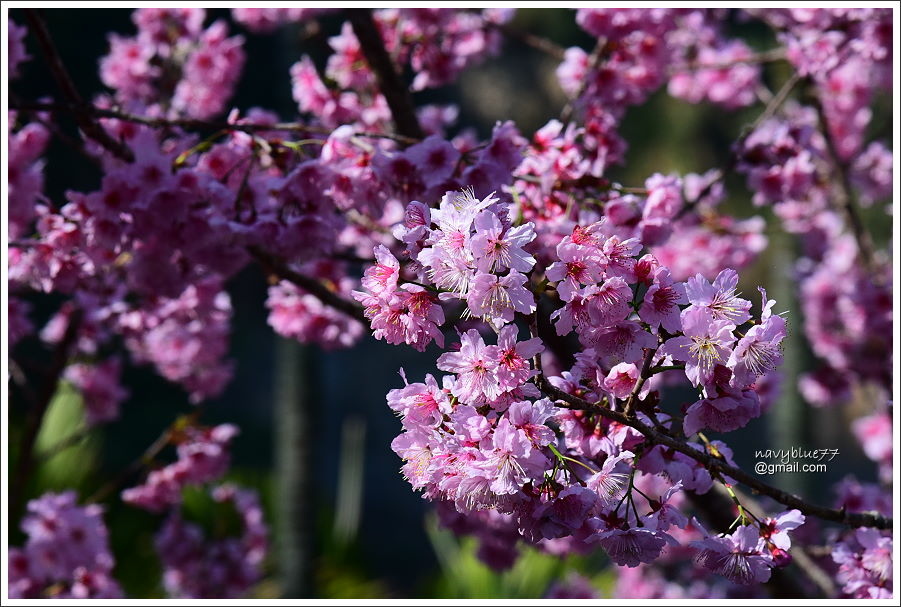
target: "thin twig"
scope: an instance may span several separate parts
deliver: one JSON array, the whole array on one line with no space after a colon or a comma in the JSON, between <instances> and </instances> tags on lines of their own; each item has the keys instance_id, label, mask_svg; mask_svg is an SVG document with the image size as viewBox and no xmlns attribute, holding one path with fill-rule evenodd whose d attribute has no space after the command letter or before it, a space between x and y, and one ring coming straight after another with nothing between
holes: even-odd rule
<instances>
[{"instance_id":1,"label":"thin twig","mask_svg":"<svg viewBox=\"0 0 901 607\"><path fill-rule=\"evenodd\" d=\"M850 180L850 173L848 165L841 158L833 135L830 130L828 121L820 95L820 91L815 91L810 96L810 100L816 111L821 131L825 140L829 157L829 161L837 173L835 202L845 216L856 241L862 262L869 275L876 277L874 261L873 244L869 233L865 228L858 212L853 187Z\"/></svg>"},{"instance_id":2,"label":"thin twig","mask_svg":"<svg viewBox=\"0 0 901 607\"><path fill-rule=\"evenodd\" d=\"M594 48L588 58L585 74L575 94L566 104L561 112L560 119L563 124L570 122L574 114L576 105L588 87L589 81L593 73L600 64L604 56L608 45L605 39L601 38L597 42Z\"/></svg>"},{"instance_id":3,"label":"thin twig","mask_svg":"<svg viewBox=\"0 0 901 607\"><path fill-rule=\"evenodd\" d=\"M630 417L634 414L633 409L639 394L645 382L650 375L649 370L654 356L658 348L648 349L638 378L632 390L628 396L623 411L626 416Z\"/></svg>"},{"instance_id":4,"label":"thin twig","mask_svg":"<svg viewBox=\"0 0 901 607\"><path fill-rule=\"evenodd\" d=\"M283 122L267 124L262 123L211 121L186 118L169 118L138 115L111 108L104 108L88 105L83 108L96 118L114 119L155 128L177 128L194 131L234 131L252 133L275 131L311 133L330 135L333 130L300 122ZM9 108L21 111L73 112L76 106L63 103L44 103L40 102L26 103L11 102ZM395 134L360 131L353 133L353 137L393 140L407 145L417 143L421 139Z\"/></svg>"},{"instance_id":5,"label":"thin twig","mask_svg":"<svg viewBox=\"0 0 901 607\"><path fill-rule=\"evenodd\" d=\"M698 61L694 61L681 65L677 65L670 69L671 73L675 73L688 71L709 70L721 70L745 64L757 64L768 63L785 59L785 50L780 47L753 54L746 57L738 58L726 61L706 63Z\"/></svg>"},{"instance_id":6,"label":"thin twig","mask_svg":"<svg viewBox=\"0 0 901 607\"><path fill-rule=\"evenodd\" d=\"M352 8L346 10L347 17L360 44L361 50L375 76L380 90L385 98L392 115L398 133L411 138L422 139L424 134L416 116L415 108L408 88L400 76L385 46L377 25L369 8Z\"/></svg>"},{"instance_id":7,"label":"thin twig","mask_svg":"<svg viewBox=\"0 0 901 607\"><path fill-rule=\"evenodd\" d=\"M93 119L87 105L82 98L64 65L47 29L43 19L35 9L23 9L24 15L42 50L49 68L64 97L72 104L72 112L77 124L85 135L99 144L117 157L128 162L133 161L134 156L131 150L121 142L114 139Z\"/></svg>"},{"instance_id":8,"label":"thin twig","mask_svg":"<svg viewBox=\"0 0 901 607\"><path fill-rule=\"evenodd\" d=\"M151 463L162 450L171 442L174 427L180 422L176 420L166 428L154 442L135 460L114 478L109 481L88 498L87 503L96 503L104 501L114 492L128 481L132 476Z\"/></svg>"},{"instance_id":9,"label":"thin twig","mask_svg":"<svg viewBox=\"0 0 901 607\"><path fill-rule=\"evenodd\" d=\"M538 50L556 60L562 62L565 58L566 48L549 39L539 36L506 23L500 23L492 21L486 21L486 26L491 27L499 31L506 36Z\"/></svg>"},{"instance_id":10,"label":"thin twig","mask_svg":"<svg viewBox=\"0 0 901 607\"><path fill-rule=\"evenodd\" d=\"M740 150L747 138L762 124L774 116L775 114L787 100L789 96L801 79L798 73L793 73L780 89L769 101L759 116L751 123L743 128L731 150L725 165L717 170L710 180L692 200L687 200L674 219L678 220L695 208L699 202L709 195L715 185L723 181L727 175L738 163Z\"/></svg>"},{"instance_id":11,"label":"thin twig","mask_svg":"<svg viewBox=\"0 0 901 607\"><path fill-rule=\"evenodd\" d=\"M547 395L566 404L567 408L590 412L638 430L648 442L665 446L690 457L703 465L709 470L715 470L747 486L760 494L767 495L778 502L807 514L829 521L841 523L851 527L873 527L881 529L892 529L893 519L874 512L854 513L811 504L791 494L766 484L742 470L661 432L657 431L645 424L636 417L629 417L622 413L603 407L567 393L553 386L542 373L535 378L536 386Z\"/></svg>"}]
</instances>

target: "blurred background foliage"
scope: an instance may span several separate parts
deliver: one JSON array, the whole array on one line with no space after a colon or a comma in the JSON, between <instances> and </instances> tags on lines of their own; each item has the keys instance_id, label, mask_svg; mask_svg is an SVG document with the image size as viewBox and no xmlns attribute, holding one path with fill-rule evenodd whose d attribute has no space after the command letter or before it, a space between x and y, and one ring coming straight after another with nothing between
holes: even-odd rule
<instances>
[{"instance_id":1,"label":"blurred background foliage","mask_svg":"<svg viewBox=\"0 0 901 607\"><path fill-rule=\"evenodd\" d=\"M277 468L279 397L306 402L310 478L303 494L310 520L298 541L308 544L309 596L327 597L529 598L542 596L552 583L574 570L582 572L602 594L609 597L615 577L603 556L562 559L521 546L521 557L513 569L498 575L475 558L475 542L440 529L420 495L414 494L398 472L400 461L388 447L401 426L385 405L384 393L402 383L396 372L401 365L412 379L434 371L435 346L424 355L368 339L350 351L324 352L317 347L286 344L266 326L266 283L262 273L251 267L228 285L234 309L231 355L236 362L235 378L221 397L204 405L199 419L207 425L230 421L242 428L233 448L233 468L227 479L260 491L272 539L267 578L254 592L257 597L279 597L292 582L284 538L297 538L277 506L285 468ZM876 473L847 434L847 421L859 413L853 408L812 412L796 392L791 376L813 364L803 336L790 274L797 243L782 233L768 210L753 208L741 176L728 178L725 210L741 217L762 213L769 222L770 247L742 276L744 293L755 293L757 284L767 285L780 310L789 310L791 339L786 348L788 373L779 401L768 414L729 436L739 465L752 465L754 448L801 446L841 449L824 478L798 475L772 479L776 484L827 502L827 487L851 471L866 481ZM128 366L122 380L131 393L117 421L84 434L80 395L64 383L53 401L38 440L39 466L27 494L75 488L84 501L126 470L177 416L196 411L183 392L144 367ZM760 104L734 113L707 104L691 105L659 92L644 105L631 108L619 129L629 146L626 166L612 168L610 177L626 185L640 185L654 172L702 172L724 164L732 140L762 111ZM459 103L459 127L473 126L484 137L497 120L513 120L527 137L559 113L566 101L555 77L556 62L530 47L508 39L502 54L464 73L457 84L415 94L416 103ZM271 35L254 35L231 23L229 28L244 35L248 60L232 106L243 110L255 106L272 109L288 120L297 115L290 93L289 67L305 53L322 65L328 56L327 37L339 32L342 18L332 14L321 20L321 31L313 36L302 26L286 27ZM107 34L133 34L129 9L55 9L43 11L48 27L81 92L87 97L102 92L97 62L108 49ZM104 501L118 578L130 597L164 597L152 539L163 518L125 505L113 494ZM66 190L90 191L100 184L95 168L54 138L47 155L46 192L53 201L62 201ZM565 9L519 9L513 25L567 46L592 47L593 41L576 26L572 11ZM26 40L32 58L11 91L24 100L57 94L32 38ZM732 14L734 31L758 51L774 47L774 37L765 27ZM221 521L211 502L190 494L185 501L189 516L214 531ZM879 245L888 242L891 229L881 208L864 209L864 218ZM9 407L10 471L13 467L25 412L20 402ZM874 112L873 133L891 133L891 99L879 98ZM37 297L33 319L39 326L60 306L58 297ZM21 345L21 355L39 369L49 356L36 339ZM766 82L774 90L786 79L788 66L776 63L767 67ZM227 9L208 10L207 20L230 19ZM11 544L23 540L15 521L10 521ZM156 460L173 461L171 448ZM9 16L21 24L24 20L12 9Z\"/></svg>"}]
</instances>

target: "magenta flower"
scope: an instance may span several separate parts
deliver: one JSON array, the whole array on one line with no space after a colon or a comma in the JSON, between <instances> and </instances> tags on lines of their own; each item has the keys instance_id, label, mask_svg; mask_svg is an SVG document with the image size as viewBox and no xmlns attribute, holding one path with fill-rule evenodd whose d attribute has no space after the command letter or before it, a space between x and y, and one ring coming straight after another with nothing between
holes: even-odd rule
<instances>
[{"instance_id":1,"label":"magenta flower","mask_svg":"<svg viewBox=\"0 0 901 607\"><path fill-rule=\"evenodd\" d=\"M733 324L725 320L712 320L710 313L703 308L689 307L681 313L682 328L685 335L669 339L661 346L659 353L686 363L685 373L695 386L707 384L712 378L716 365L725 365L730 355L730 346L735 339L732 333Z\"/></svg>"},{"instance_id":2,"label":"magenta flower","mask_svg":"<svg viewBox=\"0 0 901 607\"><path fill-rule=\"evenodd\" d=\"M555 414L556 408L550 400L545 397L534 402L528 401L519 401L512 404L507 411L506 418L518 429L525 433L534 446L539 447L547 445L554 440L555 434L545 423Z\"/></svg>"},{"instance_id":3,"label":"magenta flower","mask_svg":"<svg viewBox=\"0 0 901 607\"><path fill-rule=\"evenodd\" d=\"M75 363L65 369L65 378L75 386L82 394L85 411L86 423L93 425L113 420L119 417L119 405L129 397L129 391L120 385L121 366L121 360L114 357L106 360L96 365L90 365L82 363Z\"/></svg>"},{"instance_id":4,"label":"magenta flower","mask_svg":"<svg viewBox=\"0 0 901 607\"><path fill-rule=\"evenodd\" d=\"M740 527L733 534L722 537L709 536L702 540L692 542L691 545L699 549L697 560L700 565L725 577L735 583L745 585L764 583L769 580L771 573L771 560L760 553L757 547L759 536L756 526L749 525Z\"/></svg>"},{"instance_id":5,"label":"magenta flower","mask_svg":"<svg viewBox=\"0 0 901 607\"><path fill-rule=\"evenodd\" d=\"M891 580L892 574L892 538L884 536L874 529L857 529L856 538L864 549L860 564L867 570L873 573L879 580Z\"/></svg>"},{"instance_id":6,"label":"magenta flower","mask_svg":"<svg viewBox=\"0 0 901 607\"><path fill-rule=\"evenodd\" d=\"M591 324L590 307L592 300L598 289L597 285L592 285L572 291L570 298L563 307L553 312L550 318L555 321L555 330L559 336L568 335L575 328L580 334Z\"/></svg>"},{"instance_id":7,"label":"magenta flower","mask_svg":"<svg viewBox=\"0 0 901 607\"><path fill-rule=\"evenodd\" d=\"M635 385L639 376L639 371L636 365L631 363L621 363L614 366L607 375L604 381L604 387L608 389L613 396L620 399L628 397Z\"/></svg>"},{"instance_id":8,"label":"magenta flower","mask_svg":"<svg viewBox=\"0 0 901 607\"><path fill-rule=\"evenodd\" d=\"M498 358L497 375L502 391L506 392L518 388L537 373L530 365L530 359L544 351L544 346L538 337L521 342L516 342L518 331L515 325L507 325L499 332L497 348Z\"/></svg>"},{"instance_id":9,"label":"magenta flower","mask_svg":"<svg viewBox=\"0 0 901 607\"><path fill-rule=\"evenodd\" d=\"M562 491L551 501L539 505L532 514L533 520L528 527L527 532L531 531L534 540L547 538L552 539L570 536L582 528L594 508L597 501L597 496L593 491L579 485L571 485Z\"/></svg>"},{"instance_id":10,"label":"magenta flower","mask_svg":"<svg viewBox=\"0 0 901 607\"><path fill-rule=\"evenodd\" d=\"M666 535L649 527L649 526L624 529L617 528L599 533L596 537L599 544L604 548L611 559L620 566L635 567L642 563L648 563L654 561L660 554L667 542Z\"/></svg>"},{"instance_id":11,"label":"magenta flower","mask_svg":"<svg viewBox=\"0 0 901 607\"><path fill-rule=\"evenodd\" d=\"M387 396L387 402L390 408L402 416L405 427L428 426L434 426L441 422L443 415L450 413L451 407L447 392L438 386L437 382L431 374L426 374L425 383L406 384L406 379L401 371L405 384L404 388L390 390Z\"/></svg>"},{"instance_id":12,"label":"magenta flower","mask_svg":"<svg viewBox=\"0 0 901 607\"><path fill-rule=\"evenodd\" d=\"M737 343L728 360L727 365L734 372L729 384L735 387L740 387L752 384L758 377L776 369L781 363L783 358L781 344L786 335L786 322L783 317L771 314L770 309L775 302L771 300L767 301L765 291L761 288L764 304L761 324L751 327L743 337Z\"/></svg>"},{"instance_id":13,"label":"magenta flower","mask_svg":"<svg viewBox=\"0 0 901 607\"><path fill-rule=\"evenodd\" d=\"M596 329L590 328L583 337L583 344L587 340L595 350L603 354L603 360L610 365L614 365L620 362L628 362L635 363L641 360L643 348L654 348L658 343L656 338L641 327L638 323L631 321L623 321L613 325Z\"/></svg>"},{"instance_id":14,"label":"magenta flower","mask_svg":"<svg viewBox=\"0 0 901 607\"><path fill-rule=\"evenodd\" d=\"M686 412L683 424L683 429L686 436L691 436L701 429L707 428L720 432L728 432L744 426L751 419L758 417L761 411L757 393L752 390L740 390L742 391L729 392L713 398L706 398L698 401L691 405Z\"/></svg>"},{"instance_id":15,"label":"magenta flower","mask_svg":"<svg viewBox=\"0 0 901 607\"><path fill-rule=\"evenodd\" d=\"M9 598L122 598L122 590L112 576L115 561L108 542L108 531L103 520L103 510L98 504L78 506L76 492L69 491L60 494L48 493L28 502L27 511L21 522L21 529L29 538L22 549L11 547L9 553Z\"/></svg>"},{"instance_id":16,"label":"magenta flower","mask_svg":"<svg viewBox=\"0 0 901 607\"><path fill-rule=\"evenodd\" d=\"M852 430L868 458L879 464L880 477L887 480L892 478L893 451L894 445L892 419L888 412L882 411L856 419L852 424Z\"/></svg>"},{"instance_id":17,"label":"magenta flower","mask_svg":"<svg viewBox=\"0 0 901 607\"><path fill-rule=\"evenodd\" d=\"M493 450L479 467L488 474L491 481L490 487L492 492L499 495L516 493L526 481L541 475L548 463L547 458L535 447L527 434L512 424L508 418L504 417L499 421L491 440Z\"/></svg>"},{"instance_id":18,"label":"magenta flower","mask_svg":"<svg viewBox=\"0 0 901 607\"><path fill-rule=\"evenodd\" d=\"M653 284L648 288L638 312L641 319L654 329L661 326L670 333L676 333L681 330L680 309L677 305L688 303L684 283L674 283L668 269L660 268L655 271Z\"/></svg>"},{"instance_id":19,"label":"magenta flower","mask_svg":"<svg viewBox=\"0 0 901 607\"><path fill-rule=\"evenodd\" d=\"M353 291L352 296L364 305L364 314L370 319L374 338L383 339L390 344L407 343L422 352L433 339L441 348L444 344L444 337L438 327L445 322L444 312L433 295L418 285L404 284L402 289L386 300L361 292Z\"/></svg>"},{"instance_id":20,"label":"magenta flower","mask_svg":"<svg viewBox=\"0 0 901 607\"><path fill-rule=\"evenodd\" d=\"M686 455L658 445L645 452L638 464L638 469L649 474L659 474L675 483L680 483L683 489L700 494L706 493L713 484L709 471L693 459Z\"/></svg>"},{"instance_id":21,"label":"magenta flower","mask_svg":"<svg viewBox=\"0 0 901 607\"><path fill-rule=\"evenodd\" d=\"M497 329L513 320L515 311L525 314L533 313L536 307L534 295L525 286L526 276L512 269L506 276L501 277L480 271L476 273L470 285L470 290L467 296L467 303L471 313L484 319Z\"/></svg>"},{"instance_id":22,"label":"magenta flower","mask_svg":"<svg viewBox=\"0 0 901 607\"><path fill-rule=\"evenodd\" d=\"M562 301L570 302L581 285L588 285L595 284L603 278L603 268L596 256L590 254L586 247L572 244L568 245L562 244L556 248L560 261L554 263L547 269L546 276L549 281L558 283L557 288Z\"/></svg>"},{"instance_id":23,"label":"magenta flower","mask_svg":"<svg viewBox=\"0 0 901 607\"><path fill-rule=\"evenodd\" d=\"M437 244L422 250L416 258L427 270L427 274L436 287L463 295L467 293L475 273L471 265L471 260L467 249L468 243L468 235L461 233L456 233L455 237L443 240L441 245Z\"/></svg>"},{"instance_id":24,"label":"magenta flower","mask_svg":"<svg viewBox=\"0 0 901 607\"><path fill-rule=\"evenodd\" d=\"M483 339L476 330L471 329L461 336L461 351L444 353L437 359L437 368L457 374L457 379L452 389L452 394L467 404L481 404L495 400L501 392L498 376L499 354L497 346L486 346Z\"/></svg>"},{"instance_id":25,"label":"magenta flower","mask_svg":"<svg viewBox=\"0 0 901 607\"><path fill-rule=\"evenodd\" d=\"M432 458L432 450L429 440L429 435L418 429L404 431L392 441L391 448L405 462L401 469L405 479L409 481L414 490L425 487L430 480L429 469Z\"/></svg>"},{"instance_id":26,"label":"magenta flower","mask_svg":"<svg viewBox=\"0 0 901 607\"><path fill-rule=\"evenodd\" d=\"M622 496L628 476L627 471L629 467L624 460L634 457L634 453L627 450L616 456L608 456L599 471L587 479L586 486L597 494L602 509L607 509L617 503Z\"/></svg>"},{"instance_id":27,"label":"magenta flower","mask_svg":"<svg viewBox=\"0 0 901 607\"><path fill-rule=\"evenodd\" d=\"M364 288L374 295L381 297L390 297L396 291L399 274L399 262L384 245L377 245L373 251L376 261L374 265L367 268L361 281Z\"/></svg>"},{"instance_id":28,"label":"magenta flower","mask_svg":"<svg viewBox=\"0 0 901 607\"><path fill-rule=\"evenodd\" d=\"M453 145L437 136L431 135L421 142L411 146L404 151L404 155L418 170L424 185L429 188L439 185L452 175L461 154Z\"/></svg>"},{"instance_id":29,"label":"magenta flower","mask_svg":"<svg viewBox=\"0 0 901 607\"><path fill-rule=\"evenodd\" d=\"M534 225L530 222L505 230L498 216L489 210L484 210L477 215L474 222L475 232L471 240L471 249L477 262L477 268L484 272L492 272L510 269L520 272L527 272L531 270L536 260L522 249L535 238Z\"/></svg>"},{"instance_id":30,"label":"magenta flower","mask_svg":"<svg viewBox=\"0 0 901 607\"><path fill-rule=\"evenodd\" d=\"M607 277L619 277L632 283L635 279L634 269L635 263L635 257L641 249L641 244L635 237L623 240L614 235L608 238L601 247L601 252Z\"/></svg>"},{"instance_id":31,"label":"magenta flower","mask_svg":"<svg viewBox=\"0 0 901 607\"><path fill-rule=\"evenodd\" d=\"M684 530L689 524L689 520L680 510L676 504L670 503L670 499L684 489L679 481L664 491L658 498L649 500L649 505L653 511L648 518L654 518L659 529L669 529L672 525Z\"/></svg>"},{"instance_id":32,"label":"magenta flower","mask_svg":"<svg viewBox=\"0 0 901 607\"><path fill-rule=\"evenodd\" d=\"M783 512L773 518L767 518L761 527L760 534L764 544L770 543L777 548L783 550L788 550L791 546L791 540L788 533L804 524L805 520L805 516L796 509Z\"/></svg>"},{"instance_id":33,"label":"magenta flower","mask_svg":"<svg viewBox=\"0 0 901 607\"><path fill-rule=\"evenodd\" d=\"M853 598L892 598L893 574L892 566L893 542L891 536L870 528L861 528L849 534L833 545L832 552L832 559L839 566L836 578L843 585L842 589L844 593Z\"/></svg>"},{"instance_id":34,"label":"magenta flower","mask_svg":"<svg viewBox=\"0 0 901 607\"><path fill-rule=\"evenodd\" d=\"M711 285L700 273L687 280L686 289L687 297L693 308L705 308L710 312L714 320L725 321L737 326L750 319L751 301L739 298L736 293L739 278L737 272L729 267L721 271Z\"/></svg>"},{"instance_id":35,"label":"magenta flower","mask_svg":"<svg viewBox=\"0 0 901 607\"><path fill-rule=\"evenodd\" d=\"M608 326L623 321L630 315L630 302L632 298L632 291L628 284L620 277L611 277L598 287L590 301L589 314L593 325Z\"/></svg>"},{"instance_id":36,"label":"magenta flower","mask_svg":"<svg viewBox=\"0 0 901 607\"><path fill-rule=\"evenodd\" d=\"M409 244L415 243L423 239L428 235L431 222L431 213L428 206L418 201L412 201L407 206L404 212L403 221L395 226L392 233L397 239Z\"/></svg>"}]
</instances>

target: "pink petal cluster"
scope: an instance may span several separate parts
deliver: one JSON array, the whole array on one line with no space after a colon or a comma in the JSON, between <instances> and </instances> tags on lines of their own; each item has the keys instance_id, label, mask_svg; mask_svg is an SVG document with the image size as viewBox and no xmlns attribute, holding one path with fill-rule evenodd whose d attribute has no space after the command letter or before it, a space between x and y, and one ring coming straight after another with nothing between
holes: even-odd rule
<instances>
[{"instance_id":1,"label":"pink petal cluster","mask_svg":"<svg viewBox=\"0 0 901 607\"><path fill-rule=\"evenodd\" d=\"M182 490L189 485L202 485L221 478L227 470L230 464L229 446L232 440L239 432L236 426L229 424L223 424L212 428L202 429L189 427L177 448L178 459L176 462L151 472L143 484L122 491L122 499L129 504L155 512L160 512L180 503L182 499Z\"/></svg>"},{"instance_id":2,"label":"pink petal cluster","mask_svg":"<svg viewBox=\"0 0 901 607\"><path fill-rule=\"evenodd\" d=\"M9 597L16 599L56 598L61 599L111 599L124 597L121 588L112 575L114 560L108 541L108 532L103 520L103 508L98 505L78 506L75 491L69 491L61 494L48 493L29 502L21 526L28 539L22 548L11 547L9 554Z\"/></svg>"},{"instance_id":3,"label":"pink petal cluster","mask_svg":"<svg viewBox=\"0 0 901 607\"><path fill-rule=\"evenodd\" d=\"M198 525L186 521L176 512L171 513L155 537L155 546L163 567L163 584L170 598L192 599L235 598L244 596L262 577L262 568L267 549L268 530L263 520L263 513L258 495L253 491L226 484L217 487L211 492L215 503L230 505L240 519L242 528L239 537L206 538Z\"/></svg>"}]
</instances>

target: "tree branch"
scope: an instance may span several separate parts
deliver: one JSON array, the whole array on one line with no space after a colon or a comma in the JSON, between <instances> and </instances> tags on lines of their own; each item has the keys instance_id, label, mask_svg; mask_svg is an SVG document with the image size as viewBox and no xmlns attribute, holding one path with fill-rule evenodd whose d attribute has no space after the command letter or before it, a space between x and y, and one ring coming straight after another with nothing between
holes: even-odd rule
<instances>
[{"instance_id":1,"label":"tree branch","mask_svg":"<svg viewBox=\"0 0 901 607\"><path fill-rule=\"evenodd\" d=\"M798 497L764 483L742 470L704 452L697 450L669 435L656 431L638 419L606 408L569 394L553 386L542 373L535 378L536 386L548 396L566 403L566 408L590 412L638 430L648 442L665 446L692 458L710 470L719 472L745 485L758 493L769 496L778 502L791 508L795 508L807 515L853 527L873 527L881 529L892 529L893 519L877 513L852 513L808 503Z\"/></svg>"},{"instance_id":2,"label":"tree branch","mask_svg":"<svg viewBox=\"0 0 901 607\"><path fill-rule=\"evenodd\" d=\"M501 23L490 21L486 21L486 26L494 28L509 38L516 40L543 53L556 60L562 62L565 58L566 48L547 38L542 37L518 28L507 23Z\"/></svg>"},{"instance_id":3,"label":"tree branch","mask_svg":"<svg viewBox=\"0 0 901 607\"><path fill-rule=\"evenodd\" d=\"M34 448L46 413L56 393L63 373L69 358L69 353L77 339L82 313L77 307L69 316L67 327L61 340L55 347L47 374L30 408L21 442L15 471L10 480L10 490L9 505L10 521L18 520L23 508L29 481L36 462Z\"/></svg>"},{"instance_id":4,"label":"tree branch","mask_svg":"<svg viewBox=\"0 0 901 607\"><path fill-rule=\"evenodd\" d=\"M93 119L88 105L83 100L65 67L42 18L35 9L23 9L24 15L42 50L49 68L64 97L68 100L71 105L73 115L79 127L85 135L99 144L117 157L127 162L134 161L134 156L131 150L121 142L114 139Z\"/></svg>"},{"instance_id":5,"label":"tree branch","mask_svg":"<svg viewBox=\"0 0 901 607\"><path fill-rule=\"evenodd\" d=\"M571 121L576 110L576 106L588 87L590 78L594 75L592 73L599 67L606 53L608 45L606 39L598 39L596 44L588 58L586 71L577 91L567 102L560 114L560 121L565 124Z\"/></svg>"},{"instance_id":6,"label":"tree branch","mask_svg":"<svg viewBox=\"0 0 901 607\"><path fill-rule=\"evenodd\" d=\"M180 424L180 417L164 429L158 437L143 453L116 476L101 487L86 501L90 503L95 503L103 501L119 488L135 474L148 465L169 445L176 427ZM196 420L199 412L195 411L192 415Z\"/></svg>"},{"instance_id":7,"label":"tree branch","mask_svg":"<svg viewBox=\"0 0 901 607\"><path fill-rule=\"evenodd\" d=\"M750 124L745 126L731 149L725 165L717 170L716 174L704 187L693 200L686 202L676 215L675 220L679 219L692 210L702 199L708 195L716 184L722 182L726 176L737 164L739 151L747 138L763 123L773 117L778 110L783 105L799 82L801 78L796 71L769 101L759 116Z\"/></svg>"},{"instance_id":8,"label":"tree branch","mask_svg":"<svg viewBox=\"0 0 901 607\"><path fill-rule=\"evenodd\" d=\"M346 299L331 290L318 280L295 271L279 260L258 248L252 246L247 249L266 271L292 283L319 299L322 303L331 307L360 322L365 326L369 326L369 321L365 316L363 307L354 301Z\"/></svg>"},{"instance_id":9,"label":"tree branch","mask_svg":"<svg viewBox=\"0 0 901 607\"><path fill-rule=\"evenodd\" d=\"M829 128L828 120L820 97L821 91L817 88L810 96L810 100L816 111L821 131L826 142L830 163L837 173L837 181L838 186L835 202L844 214L856 241L862 262L870 275L876 276L874 261L873 245L869 233L864 227L856 206L853 187L850 180L849 166L841 158L834 138ZM815 87L814 83L810 81L811 85Z\"/></svg>"},{"instance_id":10,"label":"tree branch","mask_svg":"<svg viewBox=\"0 0 901 607\"><path fill-rule=\"evenodd\" d=\"M778 47L766 51L762 51L742 58L738 58L726 61L707 63L696 61L674 66L669 72L676 73L688 71L709 70L720 70L729 68L744 64L759 64L773 62L785 59L785 49Z\"/></svg>"},{"instance_id":11,"label":"tree branch","mask_svg":"<svg viewBox=\"0 0 901 607\"><path fill-rule=\"evenodd\" d=\"M640 392L645 382L650 375L651 363L657 351L657 347L650 349L646 355L637 380L624 405L624 414L629 417L633 417L633 408Z\"/></svg>"},{"instance_id":12,"label":"tree branch","mask_svg":"<svg viewBox=\"0 0 901 607\"><path fill-rule=\"evenodd\" d=\"M391 112L398 133L416 139L422 139L424 134L416 116L415 109L408 88L400 76L388 53L370 8L352 8L345 11L349 21L358 40L363 54L376 77L380 91L384 96Z\"/></svg>"},{"instance_id":13,"label":"tree branch","mask_svg":"<svg viewBox=\"0 0 901 607\"><path fill-rule=\"evenodd\" d=\"M702 513L708 524L714 529L722 533L729 533L731 524L735 517L734 512L735 508L729 495L722 485L715 483L713 488L701 496L692 491L686 491L686 495L693 506ZM810 598L792 569L772 568L770 581L764 583L772 598ZM811 581L825 597L835 597L835 587L829 580L823 581L824 573L799 546L792 546L791 551L793 558L792 567L797 566L803 575ZM743 495L740 501L753 509L763 512L755 502Z\"/></svg>"},{"instance_id":14,"label":"tree branch","mask_svg":"<svg viewBox=\"0 0 901 607\"><path fill-rule=\"evenodd\" d=\"M310 133L329 135L332 130L300 122L283 122L271 124L255 123L233 123L222 121L214 121L144 116L109 108L102 108L86 104L83 109L95 118L106 118L139 124L153 128L178 128L195 131L234 131L252 133L271 131L280 131ZM28 103L10 102L10 108L21 111L44 112L75 111L76 105L61 103ZM363 138L388 139L408 145L416 143L421 140L391 133L381 133L358 131L352 136Z\"/></svg>"}]
</instances>

